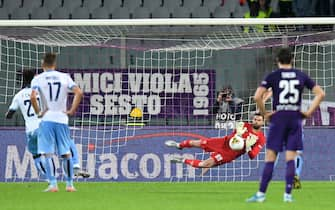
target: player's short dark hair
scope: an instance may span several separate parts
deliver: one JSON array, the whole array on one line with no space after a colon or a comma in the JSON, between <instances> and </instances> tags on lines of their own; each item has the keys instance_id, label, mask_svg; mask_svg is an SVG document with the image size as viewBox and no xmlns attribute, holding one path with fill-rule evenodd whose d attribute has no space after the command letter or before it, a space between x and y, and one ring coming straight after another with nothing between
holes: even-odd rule
<instances>
[{"instance_id":1,"label":"player's short dark hair","mask_svg":"<svg viewBox=\"0 0 335 210\"><path fill-rule=\"evenodd\" d=\"M264 121L264 117L265 116L261 115L261 113L257 111L257 112L254 113L254 116L261 116Z\"/></svg>"},{"instance_id":2,"label":"player's short dark hair","mask_svg":"<svg viewBox=\"0 0 335 210\"><path fill-rule=\"evenodd\" d=\"M25 87L30 86L30 84L35 75L35 71L30 69L26 69L24 70L23 70L22 74L23 82L22 86Z\"/></svg>"},{"instance_id":3,"label":"player's short dark hair","mask_svg":"<svg viewBox=\"0 0 335 210\"><path fill-rule=\"evenodd\" d=\"M288 48L282 48L282 50L281 48L277 54L277 58L276 56L277 63L278 62L282 64L291 64L293 57L291 50Z\"/></svg>"},{"instance_id":4,"label":"player's short dark hair","mask_svg":"<svg viewBox=\"0 0 335 210\"><path fill-rule=\"evenodd\" d=\"M43 64L41 64L45 67L50 67L56 65L56 54L54 53L46 53L43 59Z\"/></svg>"}]
</instances>

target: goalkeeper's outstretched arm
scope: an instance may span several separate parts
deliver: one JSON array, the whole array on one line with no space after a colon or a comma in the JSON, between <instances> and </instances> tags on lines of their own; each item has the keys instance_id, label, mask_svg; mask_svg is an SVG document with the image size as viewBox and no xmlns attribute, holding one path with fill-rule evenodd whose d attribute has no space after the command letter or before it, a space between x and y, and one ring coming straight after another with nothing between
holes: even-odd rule
<instances>
[{"instance_id":1,"label":"goalkeeper's outstretched arm","mask_svg":"<svg viewBox=\"0 0 335 210\"><path fill-rule=\"evenodd\" d=\"M265 138L263 137L261 138L260 136L258 140L252 147L251 145L251 149L252 150L248 151L248 155L250 159L254 159L260 152L264 146L265 144Z\"/></svg>"}]
</instances>

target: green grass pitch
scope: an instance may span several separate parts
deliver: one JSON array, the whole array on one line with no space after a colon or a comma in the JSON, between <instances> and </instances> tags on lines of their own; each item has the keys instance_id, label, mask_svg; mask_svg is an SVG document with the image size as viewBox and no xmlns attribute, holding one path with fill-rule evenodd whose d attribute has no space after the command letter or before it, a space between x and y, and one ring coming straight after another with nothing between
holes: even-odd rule
<instances>
[{"instance_id":1,"label":"green grass pitch","mask_svg":"<svg viewBox=\"0 0 335 210\"><path fill-rule=\"evenodd\" d=\"M65 187L62 183L59 185L60 191L56 193L46 193L40 192L46 187L46 183L0 183L0 210L14 210L18 209L27 210L89 210L158 210L212 210L216 209L225 210L251 210L255 209L259 210L286 209L316 210L335 209L334 199L335 197L335 182L315 182L303 181L301 190L296 190L293 192L295 203L283 203L282 199L284 186L284 182L271 182L265 203L245 203L245 199L253 194L257 189L259 183L253 182L243 182L231 183L216 182L196 183L192 182L188 183L138 182L116 182L96 183L92 182L88 183L76 183L77 192L73 193L69 193L65 192Z\"/></svg>"}]
</instances>

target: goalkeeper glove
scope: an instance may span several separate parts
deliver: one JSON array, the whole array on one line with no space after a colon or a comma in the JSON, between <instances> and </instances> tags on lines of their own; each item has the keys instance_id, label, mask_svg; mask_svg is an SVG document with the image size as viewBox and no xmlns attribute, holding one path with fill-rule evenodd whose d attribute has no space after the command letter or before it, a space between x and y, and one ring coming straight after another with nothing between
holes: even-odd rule
<instances>
[{"instance_id":1,"label":"goalkeeper glove","mask_svg":"<svg viewBox=\"0 0 335 210\"><path fill-rule=\"evenodd\" d=\"M257 137L256 137L252 135L251 135L247 137L246 142L246 152L248 152L252 150L252 146L257 142Z\"/></svg>"},{"instance_id":2,"label":"goalkeeper glove","mask_svg":"<svg viewBox=\"0 0 335 210\"><path fill-rule=\"evenodd\" d=\"M246 153L250 152L252 149L252 147L246 147L245 149Z\"/></svg>"},{"instance_id":3,"label":"goalkeeper glove","mask_svg":"<svg viewBox=\"0 0 335 210\"><path fill-rule=\"evenodd\" d=\"M244 126L244 122L240 122L236 123L236 134L240 136L242 136L247 130L246 126L245 128Z\"/></svg>"}]
</instances>

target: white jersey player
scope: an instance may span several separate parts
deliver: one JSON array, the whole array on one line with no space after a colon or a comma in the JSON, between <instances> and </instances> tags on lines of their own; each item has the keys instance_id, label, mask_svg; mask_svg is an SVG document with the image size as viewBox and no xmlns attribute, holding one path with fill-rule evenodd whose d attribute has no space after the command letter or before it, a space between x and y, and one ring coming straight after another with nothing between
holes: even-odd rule
<instances>
[{"instance_id":1,"label":"white jersey player","mask_svg":"<svg viewBox=\"0 0 335 210\"><path fill-rule=\"evenodd\" d=\"M8 111L5 115L7 119L11 119L16 111L20 110L25 121L25 126L27 141L27 145L28 151L32 154L34 161L35 166L37 169L40 175L45 176L45 170L40 160L40 156L42 156L38 153L37 146L38 129L40 120L35 113L32 107L30 99L30 95L32 90L30 87L30 81L35 77L35 72L31 70L24 70L23 73L23 86L24 88L19 91L14 97ZM37 100L39 104L40 100L39 96L37 96Z\"/></svg>"},{"instance_id":2,"label":"white jersey player","mask_svg":"<svg viewBox=\"0 0 335 210\"><path fill-rule=\"evenodd\" d=\"M38 151L41 155L41 161L46 165L46 174L50 182L49 187L44 191L51 192L57 192L58 190L57 181L54 172L54 166L50 162L51 155L57 151L62 158L62 164L66 179L66 191L71 192L76 191L73 185L73 162L71 156L70 146L72 141L68 124L68 115L73 116L80 103L82 95L80 88L76 85L68 74L62 73L55 70L56 66L56 54L48 53L44 56L42 67L44 72L34 78L31 83L32 88L31 99L32 105L35 111L41 119L38 146ZM67 112L67 100L69 90L75 94L71 108ZM42 103L45 105L46 109L42 111L37 99L39 93Z\"/></svg>"},{"instance_id":3,"label":"white jersey player","mask_svg":"<svg viewBox=\"0 0 335 210\"><path fill-rule=\"evenodd\" d=\"M25 121L25 127L26 133L31 133L35 131L39 126L40 120L34 112L34 111L31 105L30 99L30 95L32 90L30 87L31 86L27 86L21 90L15 95L9 108L9 110L8 114L20 110ZM40 100L38 96L38 101Z\"/></svg>"},{"instance_id":4,"label":"white jersey player","mask_svg":"<svg viewBox=\"0 0 335 210\"><path fill-rule=\"evenodd\" d=\"M38 154L37 144L38 140L38 130L41 119L37 117L32 107L30 99L30 95L32 91L30 84L35 75L35 71L31 70L24 70L23 73L23 86L24 88L19 91L14 97L6 115L5 115L7 119L11 119L16 111L19 109L25 121L25 126L27 141L27 145L28 151L32 154L34 161L35 166L42 178L45 179L45 169L40 160L40 154ZM74 165L74 174L77 176L81 176L84 178L88 178L90 175L86 172L80 170L78 154L74 141L71 141L71 152ZM37 100L40 107L41 107L40 100L39 96L37 96ZM53 158L52 163L54 166Z\"/></svg>"}]
</instances>

